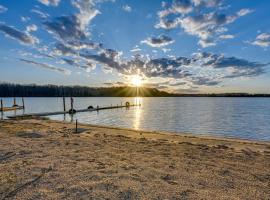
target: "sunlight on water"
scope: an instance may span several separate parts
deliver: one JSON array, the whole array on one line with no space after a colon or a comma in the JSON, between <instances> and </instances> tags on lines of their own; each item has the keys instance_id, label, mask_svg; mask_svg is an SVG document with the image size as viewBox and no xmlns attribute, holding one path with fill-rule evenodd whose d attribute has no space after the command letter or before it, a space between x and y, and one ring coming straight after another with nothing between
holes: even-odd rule
<instances>
[{"instance_id":1,"label":"sunlight on water","mask_svg":"<svg viewBox=\"0 0 270 200\"><path fill-rule=\"evenodd\" d=\"M89 106L105 106L125 104L125 102L143 104L140 107L120 108L109 110L104 110L97 112L92 112L78 113L72 116L68 114L52 116L49 118L57 120L75 121L77 118L80 123L84 123L129 128L145 130L160 131L181 132L199 134L204 134L248 139L265 140L270 140L270 98L201 98L197 97L163 98L145 98L139 97L135 98L97 97L90 97L88 98L74 98L75 105L75 109L87 108ZM59 111L63 110L62 98L25 98L26 109L24 113L33 113ZM4 113L4 118L11 115L22 114L22 111ZM12 98L5 98L4 102L7 107L12 105ZM66 102L67 109L70 109L70 101L67 97Z\"/></svg>"}]
</instances>

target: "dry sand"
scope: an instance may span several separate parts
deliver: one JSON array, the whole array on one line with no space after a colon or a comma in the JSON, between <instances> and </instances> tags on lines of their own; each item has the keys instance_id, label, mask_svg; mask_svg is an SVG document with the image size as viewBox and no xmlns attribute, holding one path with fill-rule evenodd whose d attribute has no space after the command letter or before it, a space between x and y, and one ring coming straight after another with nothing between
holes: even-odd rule
<instances>
[{"instance_id":1,"label":"dry sand","mask_svg":"<svg viewBox=\"0 0 270 200\"><path fill-rule=\"evenodd\" d=\"M206 137L196 137L192 135L181 135L162 133L135 131L124 129L110 128L86 125L79 125L80 134L74 134L74 124L65 123L46 120L37 120L4 121L0 121L0 199L123 199L127 200L134 199L168 199L172 200L189 199L270 199L270 144L268 143Z\"/></svg>"}]
</instances>

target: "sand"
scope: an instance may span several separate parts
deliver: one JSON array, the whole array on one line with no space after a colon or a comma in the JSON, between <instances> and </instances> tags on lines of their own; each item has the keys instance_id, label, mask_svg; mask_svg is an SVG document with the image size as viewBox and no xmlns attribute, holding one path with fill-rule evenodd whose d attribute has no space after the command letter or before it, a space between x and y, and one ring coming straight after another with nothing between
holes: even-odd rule
<instances>
[{"instance_id":1,"label":"sand","mask_svg":"<svg viewBox=\"0 0 270 200\"><path fill-rule=\"evenodd\" d=\"M270 143L231 139L196 136L188 134L176 134L136 131L132 130L85 125L79 124L79 133L74 134L74 124L53 121L49 120L31 119L14 121L10 120L0 121L0 199L121 199L125 200L138 199L167 199L171 200L190 199L270 199Z\"/></svg>"}]
</instances>

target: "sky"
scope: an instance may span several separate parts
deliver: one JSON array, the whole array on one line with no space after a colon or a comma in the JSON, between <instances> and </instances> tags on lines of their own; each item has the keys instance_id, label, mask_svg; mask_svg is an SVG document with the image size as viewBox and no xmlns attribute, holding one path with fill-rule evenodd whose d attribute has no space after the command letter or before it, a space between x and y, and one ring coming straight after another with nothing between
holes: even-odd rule
<instances>
[{"instance_id":1,"label":"sky","mask_svg":"<svg viewBox=\"0 0 270 200\"><path fill-rule=\"evenodd\" d=\"M92 87L105 87L130 85L135 79L139 79L144 87L154 87L161 90L178 93L226 93L231 92L270 93L270 0L176 0L170 1L148 0L16 0L0 0L0 82L32 84L82 85Z\"/></svg>"}]
</instances>

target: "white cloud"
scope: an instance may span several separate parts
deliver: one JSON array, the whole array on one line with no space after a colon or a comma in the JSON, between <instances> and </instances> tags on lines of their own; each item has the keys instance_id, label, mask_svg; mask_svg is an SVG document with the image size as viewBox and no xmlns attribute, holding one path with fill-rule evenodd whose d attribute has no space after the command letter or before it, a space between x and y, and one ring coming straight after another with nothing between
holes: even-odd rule
<instances>
[{"instance_id":1,"label":"white cloud","mask_svg":"<svg viewBox=\"0 0 270 200\"><path fill-rule=\"evenodd\" d=\"M3 13L7 11L8 9L5 7L1 5L0 6L0 13Z\"/></svg>"},{"instance_id":2,"label":"white cloud","mask_svg":"<svg viewBox=\"0 0 270 200\"><path fill-rule=\"evenodd\" d=\"M47 6L51 6L50 5L54 6L58 6L60 2L60 0L38 0L39 2Z\"/></svg>"},{"instance_id":3,"label":"white cloud","mask_svg":"<svg viewBox=\"0 0 270 200\"><path fill-rule=\"evenodd\" d=\"M124 5L122 8L123 10L127 12L131 12L132 10L132 8L128 5Z\"/></svg>"},{"instance_id":4,"label":"white cloud","mask_svg":"<svg viewBox=\"0 0 270 200\"><path fill-rule=\"evenodd\" d=\"M155 28L169 29L173 29L179 27L183 29L187 34L195 36L199 38L198 44L203 47L207 47L216 45L219 40L226 39L230 39L234 36L224 33L228 31L227 25L234 22L235 20L248 14L254 11L250 9L242 9L232 15L222 14L219 9L222 5L222 0L174 0L170 7L158 12L159 22L155 26Z\"/></svg>"},{"instance_id":5,"label":"white cloud","mask_svg":"<svg viewBox=\"0 0 270 200\"><path fill-rule=\"evenodd\" d=\"M261 35L260 33L252 43L251 41L251 44L256 45L262 47L266 47L270 46L270 34L268 33L261 33Z\"/></svg>"},{"instance_id":6,"label":"white cloud","mask_svg":"<svg viewBox=\"0 0 270 200\"><path fill-rule=\"evenodd\" d=\"M224 35L220 35L219 38L222 39L233 39L234 37L234 35L226 34Z\"/></svg>"},{"instance_id":7,"label":"white cloud","mask_svg":"<svg viewBox=\"0 0 270 200\"><path fill-rule=\"evenodd\" d=\"M27 17L21 16L21 20L22 22L26 22L30 20L30 17Z\"/></svg>"},{"instance_id":8,"label":"white cloud","mask_svg":"<svg viewBox=\"0 0 270 200\"><path fill-rule=\"evenodd\" d=\"M34 32L38 30L38 27L34 24L30 25L26 27L26 32L29 33Z\"/></svg>"},{"instance_id":9,"label":"white cloud","mask_svg":"<svg viewBox=\"0 0 270 200\"><path fill-rule=\"evenodd\" d=\"M253 12L254 12L254 10L248 9L241 9L241 10L237 12L238 16L244 16Z\"/></svg>"}]
</instances>

